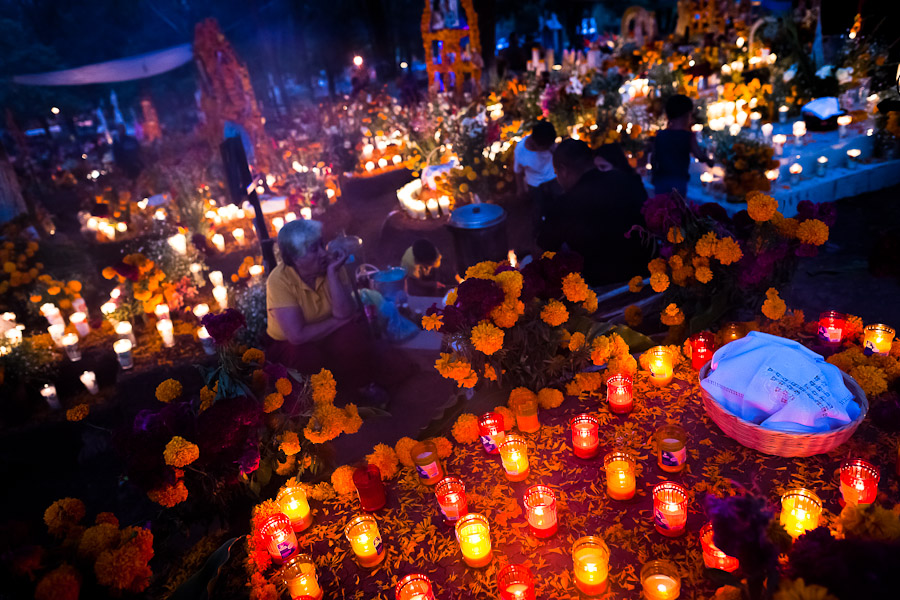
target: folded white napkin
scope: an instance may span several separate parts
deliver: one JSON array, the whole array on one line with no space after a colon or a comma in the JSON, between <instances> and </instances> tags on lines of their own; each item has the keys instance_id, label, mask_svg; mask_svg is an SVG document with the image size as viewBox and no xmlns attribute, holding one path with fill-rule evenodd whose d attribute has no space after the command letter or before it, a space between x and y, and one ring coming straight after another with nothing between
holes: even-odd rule
<instances>
[{"instance_id":1,"label":"folded white napkin","mask_svg":"<svg viewBox=\"0 0 900 600\"><path fill-rule=\"evenodd\" d=\"M837 97L823 97L811 101L802 107L801 112L812 114L820 119L825 120L842 113Z\"/></svg>"}]
</instances>

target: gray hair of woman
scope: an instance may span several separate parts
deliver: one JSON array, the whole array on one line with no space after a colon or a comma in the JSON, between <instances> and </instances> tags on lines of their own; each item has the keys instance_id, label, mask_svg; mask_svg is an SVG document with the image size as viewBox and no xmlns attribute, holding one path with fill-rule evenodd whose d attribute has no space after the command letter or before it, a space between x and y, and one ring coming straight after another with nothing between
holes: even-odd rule
<instances>
[{"instance_id":1,"label":"gray hair of woman","mask_svg":"<svg viewBox=\"0 0 900 600\"><path fill-rule=\"evenodd\" d=\"M284 224L277 236L277 241L281 252L282 258L286 264L292 264L298 259L304 257L315 244L321 240L323 228L321 221L298 219Z\"/></svg>"}]
</instances>

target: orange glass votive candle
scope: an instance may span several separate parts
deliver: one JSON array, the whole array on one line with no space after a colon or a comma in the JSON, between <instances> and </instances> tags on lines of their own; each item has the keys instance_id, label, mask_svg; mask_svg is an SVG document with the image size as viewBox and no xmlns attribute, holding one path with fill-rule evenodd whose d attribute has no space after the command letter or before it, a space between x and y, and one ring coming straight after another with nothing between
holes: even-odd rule
<instances>
[{"instance_id":1,"label":"orange glass votive candle","mask_svg":"<svg viewBox=\"0 0 900 600\"><path fill-rule=\"evenodd\" d=\"M538 431L541 426L538 417L538 405L536 397L519 398L513 404L512 408L515 415L517 428L524 433L530 433Z\"/></svg>"},{"instance_id":2,"label":"orange glass votive candle","mask_svg":"<svg viewBox=\"0 0 900 600\"><path fill-rule=\"evenodd\" d=\"M683 428L677 425L670 424L658 428L654 435L654 439L657 451L658 465L663 471L674 473L682 471L686 465L687 455L686 445L687 433Z\"/></svg>"},{"instance_id":3,"label":"orange glass votive candle","mask_svg":"<svg viewBox=\"0 0 900 600\"><path fill-rule=\"evenodd\" d=\"M607 492L611 499L623 501L633 499L636 489L636 463L634 457L624 451L614 451L607 454L604 459L604 466L607 478Z\"/></svg>"},{"instance_id":4,"label":"orange glass votive candle","mask_svg":"<svg viewBox=\"0 0 900 600\"><path fill-rule=\"evenodd\" d=\"M506 476L509 481L523 481L529 476L529 466L526 440L518 435L513 434L506 437L499 445L499 451Z\"/></svg>"},{"instance_id":5,"label":"orange glass votive candle","mask_svg":"<svg viewBox=\"0 0 900 600\"><path fill-rule=\"evenodd\" d=\"M864 506L871 504L875 501L877 494L880 472L876 466L862 459L850 459L843 461L840 470L840 488L844 503L853 503Z\"/></svg>"},{"instance_id":6,"label":"orange glass votive candle","mask_svg":"<svg viewBox=\"0 0 900 600\"><path fill-rule=\"evenodd\" d=\"M608 586L609 564L610 549L601 538L594 536L586 536L579 539L574 543L572 553L574 569L575 584L579 591L588 596L598 596L606 592Z\"/></svg>"},{"instance_id":7,"label":"orange glass votive candle","mask_svg":"<svg viewBox=\"0 0 900 600\"><path fill-rule=\"evenodd\" d=\"M282 570L281 574L292 600L297 600L308 598L315 600L321 600L324 594L318 583L315 564L310 556L305 554L298 554L287 561Z\"/></svg>"},{"instance_id":8,"label":"orange glass votive candle","mask_svg":"<svg viewBox=\"0 0 900 600\"><path fill-rule=\"evenodd\" d=\"M652 494L654 505L654 524L657 531L667 537L677 537L685 533L687 517L687 503L688 497L687 490L679 484L671 481L665 481L654 487Z\"/></svg>"},{"instance_id":9,"label":"orange glass votive candle","mask_svg":"<svg viewBox=\"0 0 900 600\"><path fill-rule=\"evenodd\" d=\"M668 561L654 560L645 564L640 572L644 598L648 600L676 600L680 594L680 579L676 566Z\"/></svg>"},{"instance_id":10,"label":"orange glass votive candle","mask_svg":"<svg viewBox=\"0 0 900 600\"><path fill-rule=\"evenodd\" d=\"M435 495L444 518L448 522L456 522L459 518L468 513L467 506L467 499L463 482L459 478L453 477L446 477L435 485Z\"/></svg>"},{"instance_id":11,"label":"orange glass votive candle","mask_svg":"<svg viewBox=\"0 0 900 600\"><path fill-rule=\"evenodd\" d=\"M282 513L275 513L263 522L260 528L260 532L267 541L267 548L269 553L272 558L279 562L283 562L288 558L297 553L299 548L297 539L292 527L290 519Z\"/></svg>"},{"instance_id":12,"label":"orange glass votive candle","mask_svg":"<svg viewBox=\"0 0 900 600\"><path fill-rule=\"evenodd\" d=\"M492 559L492 549L490 537L490 530L487 518L480 514L474 513L469 513L458 520L455 527L455 534L465 562L471 567L479 568L489 565Z\"/></svg>"},{"instance_id":13,"label":"orange glass votive candle","mask_svg":"<svg viewBox=\"0 0 900 600\"><path fill-rule=\"evenodd\" d=\"M715 349L715 335L710 332L700 332L690 337L692 367L698 371L711 359Z\"/></svg>"},{"instance_id":14,"label":"orange glass votive candle","mask_svg":"<svg viewBox=\"0 0 900 600\"><path fill-rule=\"evenodd\" d=\"M498 574L497 579L498 589L500 596L500 600L535 600L535 590L533 577L529 569L525 565L512 564L503 568Z\"/></svg>"},{"instance_id":15,"label":"orange glass votive candle","mask_svg":"<svg viewBox=\"0 0 900 600\"><path fill-rule=\"evenodd\" d=\"M308 528L312 523L312 514L305 491L299 487L285 487L276 495L276 502L279 506L281 510L290 520L294 531L299 532Z\"/></svg>"},{"instance_id":16,"label":"orange glass votive candle","mask_svg":"<svg viewBox=\"0 0 900 600\"><path fill-rule=\"evenodd\" d=\"M570 421L572 435L573 453L580 458L586 459L591 458L597 454L599 449L599 421L593 416L586 414L579 414Z\"/></svg>"},{"instance_id":17,"label":"orange glass votive candle","mask_svg":"<svg viewBox=\"0 0 900 600\"><path fill-rule=\"evenodd\" d=\"M888 355L891 349L895 333L894 329L886 325L880 324L871 324L864 327L864 352L867 354L873 354Z\"/></svg>"},{"instance_id":18,"label":"orange glass votive candle","mask_svg":"<svg viewBox=\"0 0 900 600\"><path fill-rule=\"evenodd\" d=\"M479 430L481 441L486 452L490 454L495 454L499 452L498 447L501 442L505 439L505 433L503 416L495 412L489 412L482 415L479 420Z\"/></svg>"},{"instance_id":19,"label":"orange glass votive candle","mask_svg":"<svg viewBox=\"0 0 900 600\"><path fill-rule=\"evenodd\" d=\"M442 479L444 475L443 469L439 459L436 445L430 441L419 442L412 447L410 453L421 481L427 485L433 485Z\"/></svg>"},{"instance_id":20,"label":"orange glass votive candle","mask_svg":"<svg viewBox=\"0 0 900 600\"><path fill-rule=\"evenodd\" d=\"M422 574L410 574L399 581L395 588L395 600L435 600L430 579L426 576Z\"/></svg>"},{"instance_id":21,"label":"orange glass votive candle","mask_svg":"<svg viewBox=\"0 0 900 600\"><path fill-rule=\"evenodd\" d=\"M633 409L632 381L629 376L622 374L615 374L607 380L607 398L610 411L617 414L625 414L629 412Z\"/></svg>"},{"instance_id":22,"label":"orange glass votive candle","mask_svg":"<svg viewBox=\"0 0 900 600\"><path fill-rule=\"evenodd\" d=\"M658 387L662 387L670 383L674 374L674 360L668 349L662 346L657 346L647 351L649 360L648 365L651 374L650 379L651 383Z\"/></svg>"},{"instance_id":23,"label":"orange glass votive candle","mask_svg":"<svg viewBox=\"0 0 900 600\"><path fill-rule=\"evenodd\" d=\"M346 526L344 532L361 567L371 568L379 564L384 560L386 553L376 520L370 515L359 515L351 520Z\"/></svg>"},{"instance_id":24,"label":"orange glass votive candle","mask_svg":"<svg viewBox=\"0 0 900 600\"><path fill-rule=\"evenodd\" d=\"M841 313L834 311L829 311L820 314L818 325L818 336L825 344L834 345L840 344L843 338L843 331L845 327L845 316Z\"/></svg>"},{"instance_id":25,"label":"orange glass votive candle","mask_svg":"<svg viewBox=\"0 0 900 600\"><path fill-rule=\"evenodd\" d=\"M545 485L536 485L531 487L526 491L523 499L527 520L531 533L539 538L547 538L553 536L558 530L556 501L554 491Z\"/></svg>"},{"instance_id":26,"label":"orange glass votive candle","mask_svg":"<svg viewBox=\"0 0 900 600\"><path fill-rule=\"evenodd\" d=\"M714 537L714 530L710 521L701 529L700 536L701 547L705 566L711 568L732 572L738 568L740 562L736 558L729 556L715 546L713 539Z\"/></svg>"},{"instance_id":27,"label":"orange glass votive candle","mask_svg":"<svg viewBox=\"0 0 900 600\"><path fill-rule=\"evenodd\" d=\"M782 509L780 517L780 522L787 532L793 538L797 538L808 530L815 529L818 525L822 509L822 503L816 494L807 489L798 488L786 492L782 497Z\"/></svg>"}]
</instances>

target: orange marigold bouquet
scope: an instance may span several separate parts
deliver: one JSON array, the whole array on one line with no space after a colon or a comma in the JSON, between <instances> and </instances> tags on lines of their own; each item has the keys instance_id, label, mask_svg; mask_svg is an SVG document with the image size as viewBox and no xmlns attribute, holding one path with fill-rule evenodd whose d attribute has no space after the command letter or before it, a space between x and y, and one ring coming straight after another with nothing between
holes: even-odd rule
<instances>
[{"instance_id":1,"label":"orange marigold bouquet","mask_svg":"<svg viewBox=\"0 0 900 600\"><path fill-rule=\"evenodd\" d=\"M730 197L741 198L752 191L768 192L772 186L765 174L766 171L777 168L780 164L774 158L774 148L747 136L735 137L725 132L719 132L716 136L716 160L724 166L725 172L724 181L726 194Z\"/></svg>"}]
</instances>

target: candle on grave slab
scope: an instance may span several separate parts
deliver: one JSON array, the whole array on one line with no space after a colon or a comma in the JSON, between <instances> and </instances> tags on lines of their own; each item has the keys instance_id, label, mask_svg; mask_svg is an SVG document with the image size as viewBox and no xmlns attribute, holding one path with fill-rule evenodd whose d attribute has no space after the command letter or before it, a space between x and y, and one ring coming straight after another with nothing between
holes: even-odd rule
<instances>
[{"instance_id":1,"label":"candle on grave slab","mask_svg":"<svg viewBox=\"0 0 900 600\"><path fill-rule=\"evenodd\" d=\"M459 518L468 513L467 500L465 490L465 486L460 478L449 476L444 478L435 485L435 495L445 521L452 523L457 521Z\"/></svg>"},{"instance_id":2,"label":"candle on grave slab","mask_svg":"<svg viewBox=\"0 0 900 600\"><path fill-rule=\"evenodd\" d=\"M127 321L121 321L115 325L114 329L117 336L121 339L127 339L131 341L133 345L136 345L136 339L133 332L133 327L131 323Z\"/></svg>"},{"instance_id":3,"label":"candle on grave slab","mask_svg":"<svg viewBox=\"0 0 900 600\"><path fill-rule=\"evenodd\" d=\"M492 548L490 536L490 528L486 517L477 513L470 513L460 517L455 526L455 534L463 557L468 566L475 568L486 567L492 560Z\"/></svg>"},{"instance_id":4,"label":"candle on grave slab","mask_svg":"<svg viewBox=\"0 0 900 600\"><path fill-rule=\"evenodd\" d=\"M205 303L202 303L195 306L192 311L194 315L198 320L202 320L203 317L210 312L209 305Z\"/></svg>"},{"instance_id":5,"label":"candle on grave slab","mask_svg":"<svg viewBox=\"0 0 900 600\"><path fill-rule=\"evenodd\" d=\"M633 385L632 380L628 375L622 374L615 374L607 380L607 398L610 411L616 414L628 414L633 408Z\"/></svg>"},{"instance_id":6,"label":"candle on grave slab","mask_svg":"<svg viewBox=\"0 0 900 600\"><path fill-rule=\"evenodd\" d=\"M715 178L711 172L706 171L700 174L700 180L703 188L708 189L713 182Z\"/></svg>"},{"instance_id":7,"label":"candle on grave slab","mask_svg":"<svg viewBox=\"0 0 900 600\"><path fill-rule=\"evenodd\" d=\"M664 481L653 488L654 518L654 524L657 531L667 537L678 537L685 532L687 516L687 490L679 484L671 481Z\"/></svg>"},{"instance_id":8,"label":"candle on grave slab","mask_svg":"<svg viewBox=\"0 0 900 600\"><path fill-rule=\"evenodd\" d=\"M276 234L279 232L284 225L285 221L282 217L276 217L272 219L272 224Z\"/></svg>"},{"instance_id":9,"label":"candle on grave slab","mask_svg":"<svg viewBox=\"0 0 900 600\"><path fill-rule=\"evenodd\" d=\"M422 574L409 574L399 581L395 587L395 600L436 600L433 592L431 580L426 576Z\"/></svg>"},{"instance_id":10,"label":"candle on grave slab","mask_svg":"<svg viewBox=\"0 0 900 600\"><path fill-rule=\"evenodd\" d=\"M845 326L845 316L841 313L834 311L828 311L820 314L818 325L818 336L823 343L830 345L839 345L843 339L843 333Z\"/></svg>"},{"instance_id":11,"label":"candle on grave slab","mask_svg":"<svg viewBox=\"0 0 900 600\"><path fill-rule=\"evenodd\" d=\"M133 346L131 341L127 339L119 339L113 343L113 348L120 366L124 370L128 370L134 367L133 358L133 354L132 350Z\"/></svg>"},{"instance_id":12,"label":"candle on grave slab","mask_svg":"<svg viewBox=\"0 0 900 600\"><path fill-rule=\"evenodd\" d=\"M480 438L485 451L490 454L495 454L499 452L498 446L505 438L504 420L501 414L494 412L489 412L482 415L479 419L479 428Z\"/></svg>"},{"instance_id":13,"label":"candle on grave slab","mask_svg":"<svg viewBox=\"0 0 900 600\"><path fill-rule=\"evenodd\" d=\"M80 380L90 394L95 395L100 391L97 385L96 374L92 371L84 371L79 377Z\"/></svg>"},{"instance_id":14,"label":"candle on grave slab","mask_svg":"<svg viewBox=\"0 0 900 600\"><path fill-rule=\"evenodd\" d=\"M807 131L806 125L804 121L795 121L792 126L792 132L795 138L795 144L799 146L803 144L803 137L806 135Z\"/></svg>"},{"instance_id":15,"label":"candle on grave slab","mask_svg":"<svg viewBox=\"0 0 900 600\"><path fill-rule=\"evenodd\" d=\"M154 313L158 320L170 320L170 310L168 304L162 303L154 307Z\"/></svg>"},{"instance_id":16,"label":"candle on grave slab","mask_svg":"<svg viewBox=\"0 0 900 600\"><path fill-rule=\"evenodd\" d=\"M288 517L295 532L301 532L308 528L312 523L312 514L305 491L300 486L289 486L281 489L276 496L276 502L283 513Z\"/></svg>"},{"instance_id":17,"label":"candle on grave slab","mask_svg":"<svg viewBox=\"0 0 900 600\"><path fill-rule=\"evenodd\" d=\"M232 231L232 235L235 241L239 246L243 244L245 238L245 234L243 228L236 228Z\"/></svg>"},{"instance_id":18,"label":"candle on grave slab","mask_svg":"<svg viewBox=\"0 0 900 600\"><path fill-rule=\"evenodd\" d=\"M612 499L622 501L629 500L634 497L636 489L636 461L631 454L621 451L614 451L607 454L604 458L604 467L607 479L607 493Z\"/></svg>"},{"instance_id":19,"label":"candle on grave slab","mask_svg":"<svg viewBox=\"0 0 900 600\"><path fill-rule=\"evenodd\" d=\"M63 343L63 337L65 334L65 324L55 324L48 327L48 332L51 337L53 341L58 347L62 347Z\"/></svg>"},{"instance_id":20,"label":"candle on grave slab","mask_svg":"<svg viewBox=\"0 0 900 600\"><path fill-rule=\"evenodd\" d=\"M869 324L864 329L864 352L869 355L873 354L888 355L892 346L895 333L895 329L883 324Z\"/></svg>"},{"instance_id":21,"label":"candle on grave slab","mask_svg":"<svg viewBox=\"0 0 900 600\"><path fill-rule=\"evenodd\" d=\"M864 507L871 504L876 500L880 475L880 471L876 466L862 459L849 459L842 462L840 469L840 489L844 503L853 503Z\"/></svg>"},{"instance_id":22,"label":"candle on grave slab","mask_svg":"<svg viewBox=\"0 0 900 600\"><path fill-rule=\"evenodd\" d=\"M766 123L761 125L761 129L764 139L767 140L771 138L773 130L773 125L770 123Z\"/></svg>"},{"instance_id":23,"label":"candle on grave slab","mask_svg":"<svg viewBox=\"0 0 900 600\"><path fill-rule=\"evenodd\" d=\"M780 522L790 536L795 539L807 531L817 528L822 509L822 503L816 494L807 489L798 488L786 492L782 497L782 508L780 516Z\"/></svg>"},{"instance_id":24,"label":"candle on grave slab","mask_svg":"<svg viewBox=\"0 0 900 600\"><path fill-rule=\"evenodd\" d=\"M225 240L223 235L217 233L212 236L211 240L216 249L220 252L225 253Z\"/></svg>"},{"instance_id":25,"label":"candle on grave slab","mask_svg":"<svg viewBox=\"0 0 900 600\"><path fill-rule=\"evenodd\" d=\"M281 572L282 577L292 600L299 600L303 598L311 598L315 600L321 600L324 595L322 590L318 583L315 564L311 557L305 554L299 554L287 560Z\"/></svg>"},{"instance_id":26,"label":"candle on grave slab","mask_svg":"<svg viewBox=\"0 0 900 600\"><path fill-rule=\"evenodd\" d=\"M523 481L529 476L529 466L527 446L526 440L518 435L512 434L504 437L506 438L499 444L498 448L504 470L509 481Z\"/></svg>"},{"instance_id":27,"label":"candle on grave slab","mask_svg":"<svg viewBox=\"0 0 900 600\"><path fill-rule=\"evenodd\" d=\"M424 442L419 442L412 447L410 451L417 472L422 483L428 485L432 485L441 480L444 476L444 472L439 458L436 445L430 441Z\"/></svg>"},{"instance_id":28,"label":"candle on grave slab","mask_svg":"<svg viewBox=\"0 0 900 600\"><path fill-rule=\"evenodd\" d=\"M824 156L820 156L817 160L816 169L817 176L822 177L826 175L828 160L828 158Z\"/></svg>"},{"instance_id":29,"label":"candle on grave slab","mask_svg":"<svg viewBox=\"0 0 900 600\"><path fill-rule=\"evenodd\" d=\"M690 342L692 366L694 369L699 371L712 357L715 350L715 335L710 332L700 332L690 337Z\"/></svg>"},{"instance_id":30,"label":"candle on grave slab","mask_svg":"<svg viewBox=\"0 0 900 600\"><path fill-rule=\"evenodd\" d=\"M16 327L12 327L4 332L4 336L10 346L16 346L22 342L23 336L22 331Z\"/></svg>"},{"instance_id":31,"label":"candle on grave slab","mask_svg":"<svg viewBox=\"0 0 900 600\"><path fill-rule=\"evenodd\" d=\"M500 600L535 600L535 587L533 577L530 571L525 565L515 564L510 564L503 568L497 575L497 585L500 596Z\"/></svg>"},{"instance_id":32,"label":"candle on grave slab","mask_svg":"<svg viewBox=\"0 0 900 600\"><path fill-rule=\"evenodd\" d=\"M792 163L789 168L789 172L791 175L791 183L797 184L800 181L803 170L802 166L798 163Z\"/></svg>"},{"instance_id":33,"label":"candle on grave slab","mask_svg":"<svg viewBox=\"0 0 900 600\"><path fill-rule=\"evenodd\" d=\"M300 215L301 219L306 220L312 220L312 211L311 207L300 207Z\"/></svg>"},{"instance_id":34,"label":"candle on grave slab","mask_svg":"<svg viewBox=\"0 0 900 600\"><path fill-rule=\"evenodd\" d=\"M346 526L344 532L348 540L360 566L367 568L373 568L384 560L386 552L376 521L371 515L357 515Z\"/></svg>"},{"instance_id":35,"label":"candle on grave slab","mask_svg":"<svg viewBox=\"0 0 900 600\"><path fill-rule=\"evenodd\" d=\"M837 123L839 127L839 134L840 138L846 137L847 133L847 127L851 124L853 119L850 115L842 115L837 117Z\"/></svg>"},{"instance_id":36,"label":"candle on grave slab","mask_svg":"<svg viewBox=\"0 0 900 600\"><path fill-rule=\"evenodd\" d=\"M534 485L525 492L523 499L527 520L531 533L539 538L547 538L556 534L558 526L556 498L552 489L544 485Z\"/></svg>"},{"instance_id":37,"label":"candle on grave slab","mask_svg":"<svg viewBox=\"0 0 900 600\"><path fill-rule=\"evenodd\" d=\"M532 433L538 431L541 426L538 417L538 407L537 398L533 396L523 398L517 398L511 407L515 415L517 428L524 433Z\"/></svg>"},{"instance_id":38,"label":"candle on grave slab","mask_svg":"<svg viewBox=\"0 0 900 600\"><path fill-rule=\"evenodd\" d=\"M657 429L654 435L654 439L657 450L658 465L663 471L674 473L682 471L686 465L687 455L686 445L687 433L682 427L672 424L668 424Z\"/></svg>"},{"instance_id":39,"label":"candle on grave slab","mask_svg":"<svg viewBox=\"0 0 900 600\"><path fill-rule=\"evenodd\" d=\"M78 335L73 333L68 333L62 336L62 341L63 347L70 361L75 362L81 360L82 355L78 345Z\"/></svg>"},{"instance_id":40,"label":"candle on grave slab","mask_svg":"<svg viewBox=\"0 0 900 600\"><path fill-rule=\"evenodd\" d=\"M114 325L118 321L111 316L117 309L116 303L110 301L101 305L100 309L105 318L110 321Z\"/></svg>"},{"instance_id":41,"label":"candle on grave slab","mask_svg":"<svg viewBox=\"0 0 900 600\"><path fill-rule=\"evenodd\" d=\"M69 318L70 324L74 326L77 332L80 337L85 337L90 333L90 328L87 322L87 315L83 312L78 311L71 314Z\"/></svg>"},{"instance_id":42,"label":"candle on grave slab","mask_svg":"<svg viewBox=\"0 0 900 600\"><path fill-rule=\"evenodd\" d=\"M214 355L216 352L215 343L208 332L205 326L201 326L197 332L197 336L206 355Z\"/></svg>"},{"instance_id":43,"label":"candle on grave slab","mask_svg":"<svg viewBox=\"0 0 900 600\"><path fill-rule=\"evenodd\" d=\"M847 164L847 168L852 170L857 168L858 160L862 152L858 149L847 149L847 156L848 157Z\"/></svg>"},{"instance_id":44,"label":"candle on grave slab","mask_svg":"<svg viewBox=\"0 0 900 600\"><path fill-rule=\"evenodd\" d=\"M572 555L574 568L575 584L579 591L588 596L598 596L606 592L608 586L609 564L610 550L603 540L596 536L586 536L577 540L573 545Z\"/></svg>"},{"instance_id":45,"label":"candle on grave slab","mask_svg":"<svg viewBox=\"0 0 900 600\"><path fill-rule=\"evenodd\" d=\"M181 233L179 233L167 238L167 242L171 248L173 248L177 253L182 255L186 254L187 250L187 239L185 235Z\"/></svg>"},{"instance_id":46,"label":"candle on grave slab","mask_svg":"<svg viewBox=\"0 0 900 600\"><path fill-rule=\"evenodd\" d=\"M652 384L658 387L662 387L668 385L672 380L674 373L674 361L672 355L666 347L658 346L647 351L649 360L648 365L650 373L650 380Z\"/></svg>"},{"instance_id":47,"label":"candle on grave slab","mask_svg":"<svg viewBox=\"0 0 900 600\"><path fill-rule=\"evenodd\" d=\"M157 322L156 327L165 346L168 347L172 347L175 345L174 334L174 326L171 320L161 320Z\"/></svg>"},{"instance_id":48,"label":"candle on grave slab","mask_svg":"<svg viewBox=\"0 0 900 600\"><path fill-rule=\"evenodd\" d=\"M228 293L227 289L223 286L215 286L212 291L213 295L219 306L222 311L228 308Z\"/></svg>"},{"instance_id":49,"label":"candle on grave slab","mask_svg":"<svg viewBox=\"0 0 900 600\"><path fill-rule=\"evenodd\" d=\"M707 568L712 568L732 572L738 568L740 562L736 558L729 556L719 549L714 543L714 530L710 521L700 530L700 540L704 563Z\"/></svg>"},{"instance_id":50,"label":"candle on grave slab","mask_svg":"<svg viewBox=\"0 0 900 600\"><path fill-rule=\"evenodd\" d=\"M648 600L676 600L680 594L680 579L676 566L668 561L654 560L645 564L641 571L641 580L644 597Z\"/></svg>"},{"instance_id":51,"label":"candle on grave slab","mask_svg":"<svg viewBox=\"0 0 900 600\"><path fill-rule=\"evenodd\" d=\"M380 470L376 465L369 464L364 466L356 468L353 474L353 481L357 491L361 509L368 512L373 512L383 508L386 503L386 494Z\"/></svg>"},{"instance_id":52,"label":"candle on grave slab","mask_svg":"<svg viewBox=\"0 0 900 600\"><path fill-rule=\"evenodd\" d=\"M59 410L61 406L57 395L57 391L54 385L50 384L45 384L40 392L42 397L44 398L48 405L53 410Z\"/></svg>"},{"instance_id":53,"label":"candle on grave slab","mask_svg":"<svg viewBox=\"0 0 900 600\"><path fill-rule=\"evenodd\" d=\"M271 557L277 562L282 563L298 552L299 548L296 536L291 526L290 519L282 513L275 513L265 520L259 530L266 540L267 544L267 549Z\"/></svg>"},{"instance_id":54,"label":"candle on grave slab","mask_svg":"<svg viewBox=\"0 0 900 600\"><path fill-rule=\"evenodd\" d=\"M779 122L782 123L786 123L789 110L787 106L781 105L778 110Z\"/></svg>"},{"instance_id":55,"label":"candle on grave slab","mask_svg":"<svg viewBox=\"0 0 900 600\"><path fill-rule=\"evenodd\" d=\"M599 421L594 417L588 414L579 414L570 421L572 435L573 453L578 457L584 459L591 458L596 455L599 449Z\"/></svg>"},{"instance_id":56,"label":"candle on grave slab","mask_svg":"<svg viewBox=\"0 0 900 600\"><path fill-rule=\"evenodd\" d=\"M787 136L783 134L777 134L772 137L772 139L776 155L782 156L784 147L787 141Z\"/></svg>"}]
</instances>

